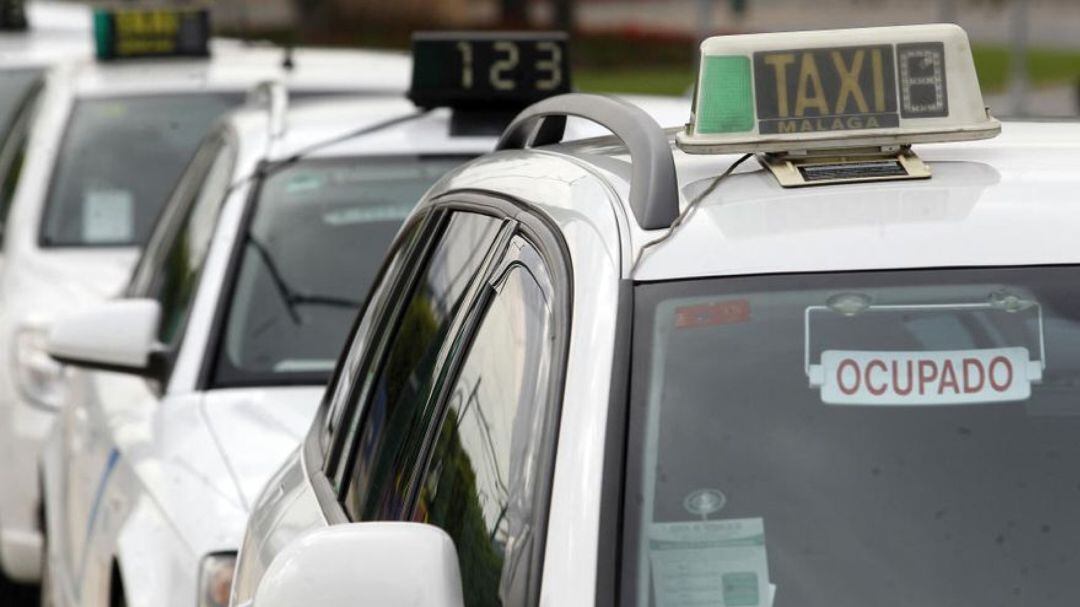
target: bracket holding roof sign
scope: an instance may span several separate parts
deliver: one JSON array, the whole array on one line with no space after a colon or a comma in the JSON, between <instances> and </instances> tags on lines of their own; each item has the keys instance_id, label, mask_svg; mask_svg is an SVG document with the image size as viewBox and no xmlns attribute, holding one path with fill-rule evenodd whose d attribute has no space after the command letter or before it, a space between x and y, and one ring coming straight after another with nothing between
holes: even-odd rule
<instances>
[{"instance_id":1,"label":"bracket holding roof sign","mask_svg":"<svg viewBox=\"0 0 1080 607\"><path fill-rule=\"evenodd\" d=\"M28 21L26 16L24 0L0 0L0 31L24 31L28 29Z\"/></svg>"},{"instance_id":2,"label":"bracket holding roof sign","mask_svg":"<svg viewBox=\"0 0 1080 607\"><path fill-rule=\"evenodd\" d=\"M94 32L98 59L105 61L129 59L174 57L201 58L210 57L209 42L211 34L210 10L203 8L152 8L124 7L112 9L97 9L94 13Z\"/></svg>"},{"instance_id":3,"label":"bracket holding roof sign","mask_svg":"<svg viewBox=\"0 0 1080 607\"><path fill-rule=\"evenodd\" d=\"M873 304L868 298L855 294L842 294L826 305L808 306L805 311L804 364L810 387L820 389L823 403L834 405L891 406L913 406L975 404L1023 401L1030 397L1032 385L1042 382L1046 362L1045 339L1042 308L1037 302L1009 296L982 302L930 304ZM909 313L948 311L975 311L994 310L1010 313L1034 310L1038 336L1038 359L1032 359L1028 348L1015 346L956 350L918 350L914 351L830 349L822 350L819 362L812 362L811 328L813 316L820 314L838 314L851 317L868 311Z\"/></svg>"},{"instance_id":4,"label":"bracket holding roof sign","mask_svg":"<svg viewBox=\"0 0 1080 607\"><path fill-rule=\"evenodd\" d=\"M784 186L929 177L931 171L910 152L911 144L984 139L1000 134L1001 125L985 108L966 32L953 24L926 25L712 37L704 42L691 119L685 130L676 137L679 147L688 154L755 152Z\"/></svg>"},{"instance_id":5,"label":"bracket holding roof sign","mask_svg":"<svg viewBox=\"0 0 1080 607\"><path fill-rule=\"evenodd\" d=\"M413 72L408 98L421 108L448 107L454 109L454 128L477 134L499 134L517 112L531 104L553 96L568 93L571 89L571 77L566 34L561 32L417 32L412 38Z\"/></svg>"}]
</instances>

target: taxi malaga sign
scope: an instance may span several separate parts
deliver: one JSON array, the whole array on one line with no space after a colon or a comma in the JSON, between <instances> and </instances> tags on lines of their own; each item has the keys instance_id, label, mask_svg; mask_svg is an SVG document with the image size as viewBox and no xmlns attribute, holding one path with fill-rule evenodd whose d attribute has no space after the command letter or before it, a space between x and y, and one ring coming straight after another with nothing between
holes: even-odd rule
<instances>
[{"instance_id":1,"label":"taxi malaga sign","mask_svg":"<svg viewBox=\"0 0 1080 607\"><path fill-rule=\"evenodd\" d=\"M712 37L704 42L691 120L677 142L687 153L768 152L872 146L891 146L915 143L990 138L1000 133L1000 124L990 116L983 102L966 33L956 25L928 25Z\"/></svg>"}]
</instances>

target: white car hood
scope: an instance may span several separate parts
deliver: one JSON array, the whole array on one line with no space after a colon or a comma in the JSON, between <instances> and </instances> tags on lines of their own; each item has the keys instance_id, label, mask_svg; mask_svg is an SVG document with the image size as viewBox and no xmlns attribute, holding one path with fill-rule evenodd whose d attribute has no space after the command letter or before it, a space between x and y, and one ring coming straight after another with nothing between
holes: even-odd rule
<instances>
[{"instance_id":1,"label":"white car hood","mask_svg":"<svg viewBox=\"0 0 1080 607\"><path fill-rule=\"evenodd\" d=\"M205 394L200 406L200 413L212 436L236 487L244 509L248 512L269 479L299 445L308 431L324 391L323 387L274 387L213 390Z\"/></svg>"}]
</instances>

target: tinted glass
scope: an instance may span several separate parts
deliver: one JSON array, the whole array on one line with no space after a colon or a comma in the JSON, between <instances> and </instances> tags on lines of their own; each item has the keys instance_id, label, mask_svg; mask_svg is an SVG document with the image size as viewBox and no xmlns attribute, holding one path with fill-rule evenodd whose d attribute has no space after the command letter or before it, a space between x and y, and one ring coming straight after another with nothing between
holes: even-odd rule
<instances>
[{"instance_id":1,"label":"tinted glass","mask_svg":"<svg viewBox=\"0 0 1080 607\"><path fill-rule=\"evenodd\" d=\"M21 118L15 117L17 124L13 124L7 135L6 139L0 140L0 242L3 238L3 231L22 172L29 140L30 121L28 113L23 113Z\"/></svg>"},{"instance_id":2,"label":"tinted glass","mask_svg":"<svg viewBox=\"0 0 1080 607\"><path fill-rule=\"evenodd\" d=\"M1073 603L1080 594L1076 565L1080 556L1080 407L1080 312L1077 268L1016 268L1008 269L885 272L722 279L638 286L636 293L626 526L626 587L638 605L734 605L789 607L909 607L914 605L1055 607Z\"/></svg>"},{"instance_id":3,"label":"tinted glass","mask_svg":"<svg viewBox=\"0 0 1080 607\"><path fill-rule=\"evenodd\" d=\"M211 142L200 153L183 180L170 204L182 210L182 222L163 231L164 242L152 244L161 256L154 264L148 296L158 299L162 308L162 317L159 330L159 338L164 344L171 345L176 343L194 299L197 284L215 229L218 215L230 183L234 159L232 149Z\"/></svg>"},{"instance_id":4,"label":"tinted glass","mask_svg":"<svg viewBox=\"0 0 1080 607\"><path fill-rule=\"evenodd\" d=\"M228 310L215 381L221 385L293 383L300 381L323 384L327 381L358 310L365 298L404 219L431 184L462 160L450 158L393 157L304 161L274 174L263 183L246 238Z\"/></svg>"},{"instance_id":5,"label":"tinted glass","mask_svg":"<svg viewBox=\"0 0 1080 607\"><path fill-rule=\"evenodd\" d=\"M459 212L452 216L431 254L417 283L403 305L399 318L385 337L388 349L366 395L362 424L351 444L355 445L355 462L345 504L350 516L356 520L406 517L405 503L411 479L401 471L411 471L421 449L432 411L429 400L434 386L440 355L448 345L451 326L473 283L500 225L496 218Z\"/></svg>"},{"instance_id":6,"label":"tinted glass","mask_svg":"<svg viewBox=\"0 0 1080 607\"><path fill-rule=\"evenodd\" d=\"M0 70L0 143L2 143L14 121L20 109L26 101L27 95L40 78L41 74L40 70L30 69L20 69L16 70Z\"/></svg>"},{"instance_id":7,"label":"tinted glass","mask_svg":"<svg viewBox=\"0 0 1080 607\"><path fill-rule=\"evenodd\" d=\"M144 243L165 201L201 140L218 117L243 99L238 95L208 93L81 100L74 106L55 168L42 229L42 241L44 246L130 246Z\"/></svg>"},{"instance_id":8,"label":"tinted glass","mask_svg":"<svg viewBox=\"0 0 1080 607\"><path fill-rule=\"evenodd\" d=\"M518 266L508 272L481 325L453 387L427 473L421 484L415 520L433 524L447 531L455 545L459 559L466 605L518 604L513 599L527 581L528 549L533 543L533 503L538 443L543 434L542 415L551 360L551 312L543 292L528 270ZM519 558L507 558L511 552Z\"/></svg>"}]
</instances>

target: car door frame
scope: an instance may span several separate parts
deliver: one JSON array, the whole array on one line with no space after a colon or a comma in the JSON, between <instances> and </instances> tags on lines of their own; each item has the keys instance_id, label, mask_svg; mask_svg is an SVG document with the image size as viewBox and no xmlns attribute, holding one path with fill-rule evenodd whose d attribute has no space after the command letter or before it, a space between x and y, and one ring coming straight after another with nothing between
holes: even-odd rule
<instances>
[{"instance_id":1,"label":"car door frame","mask_svg":"<svg viewBox=\"0 0 1080 607\"><path fill-rule=\"evenodd\" d=\"M571 258L555 224L549 217L532 212L522 201L490 192L462 191L443 194L426 204L410 224L420 221L427 222L400 273L390 278L394 283L387 300L401 306L427 265L408 262L425 258L438 243L442 227L451 213L462 212L492 216L503 222L479 273L479 278L445 342L470 344L486 315L491 298L482 302L480 289L499 279L505 270L509 243L513 236L521 235L539 254L549 279L553 338L551 369L546 397L545 426L549 432L540 448L542 461L535 499L537 541L533 547L528 604L538 604L542 583L543 557L546 540L571 333L571 322L574 299ZM341 500L345 487L334 484L334 477L351 468L349 458L342 458L343 441L351 434L339 432L325 444L323 430L328 423L327 412L334 409L331 399L348 356L347 352L340 360L303 449L306 472L325 520L330 525L350 522ZM447 389L469 352L466 348L453 348L439 366L443 370L440 387L431 397L437 409L426 429L422 450L409 481L409 513L415 507L417 483L428 463L438 428L448 404ZM373 328L377 331L375 352L363 352L364 359L357 367L346 399L352 401L358 389L362 390L365 377L370 380L372 367L385 357L387 337L396 329L381 322ZM364 402L351 407L347 406L336 412L342 420L363 415ZM383 322L395 306L375 312Z\"/></svg>"}]
</instances>

